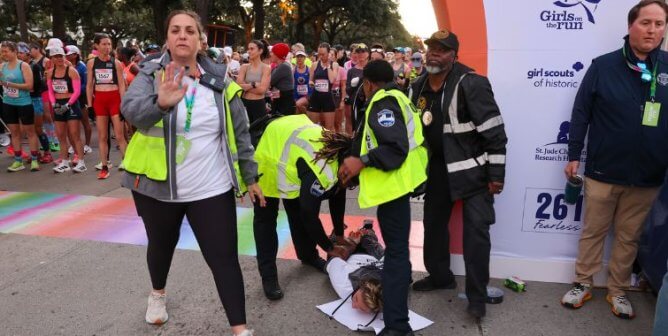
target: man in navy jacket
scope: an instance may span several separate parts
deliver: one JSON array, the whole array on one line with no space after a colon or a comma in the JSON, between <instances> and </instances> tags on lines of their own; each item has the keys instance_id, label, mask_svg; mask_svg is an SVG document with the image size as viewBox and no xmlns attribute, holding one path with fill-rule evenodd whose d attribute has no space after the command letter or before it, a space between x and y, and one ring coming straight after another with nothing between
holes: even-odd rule
<instances>
[{"instance_id":1,"label":"man in navy jacket","mask_svg":"<svg viewBox=\"0 0 668 336\"><path fill-rule=\"evenodd\" d=\"M629 284L633 261L637 253L637 246L643 223L663 181L668 165L668 54L660 49L668 15L668 7L662 0L643 0L631 9L628 16L628 32L622 48L594 59L584 78L576 97L570 123L569 162L564 170L568 179L577 174L586 134L589 133L585 169L585 210L583 231L579 241L579 252L575 267L576 275L574 287L562 298L562 305L572 308L579 308L590 298L594 274L601 269L604 242L611 225L614 224L614 240L609 265L607 301L611 304L613 313L620 318L634 318L633 308L624 291Z\"/></svg>"}]
</instances>

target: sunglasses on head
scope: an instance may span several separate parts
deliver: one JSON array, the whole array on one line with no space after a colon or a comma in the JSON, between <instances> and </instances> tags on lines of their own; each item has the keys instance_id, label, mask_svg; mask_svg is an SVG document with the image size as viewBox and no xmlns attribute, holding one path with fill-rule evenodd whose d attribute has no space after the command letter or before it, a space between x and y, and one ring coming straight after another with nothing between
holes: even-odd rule
<instances>
[{"instance_id":1,"label":"sunglasses on head","mask_svg":"<svg viewBox=\"0 0 668 336\"><path fill-rule=\"evenodd\" d=\"M371 52L375 52L382 53L384 52L384 50L379 48L373 48L372 47Z\"/></svg>"}]
</instances>

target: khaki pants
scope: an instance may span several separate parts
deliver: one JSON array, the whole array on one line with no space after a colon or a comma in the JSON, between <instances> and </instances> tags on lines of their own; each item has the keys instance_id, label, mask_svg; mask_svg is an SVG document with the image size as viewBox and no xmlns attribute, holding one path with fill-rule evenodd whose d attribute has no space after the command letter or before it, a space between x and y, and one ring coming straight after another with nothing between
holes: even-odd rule
<instances>
[{"instance_id":1,"label":"khaki pants","mask_svg":"<svg viewBox=\"0 0 668 336\"><path fill-rule=\"evenodd\" d=\"M625 295L624 288L629 287L632 266L637 254L638 241L642 230L644 221L659 191L659 187L645 188L609 184L586 178L585 185L585 208L583 229L579 242L579 251L576 263L576 282L588 284L593 284L593 276L601 270L604 244L610 225L614 224L614 238L611 256L609 261L608 294L612 296L618 296Z\"/></svg>"}]
</instances>

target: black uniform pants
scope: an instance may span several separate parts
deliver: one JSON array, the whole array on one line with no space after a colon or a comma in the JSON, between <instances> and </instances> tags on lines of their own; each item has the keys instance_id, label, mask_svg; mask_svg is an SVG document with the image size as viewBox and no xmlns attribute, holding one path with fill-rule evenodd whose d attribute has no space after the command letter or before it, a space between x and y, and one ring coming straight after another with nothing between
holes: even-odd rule
<instances>
[{"instance_id":1,"label":"black uniform pants","mask_svg":"<svg viewBox=\"0 0 668 336\"><path fill-rule=\"evenodd\" d=\"M278 250L277 220L279 208L279 198L266 197L266 207L254 206L254 216L253 221L254 237L256 245L258 266L260 275L264 281L275 281L278 277L277 273L276 258ZM299 199L282 199L284 208L287 214L288 221L291 235L298 259L305 262L310 262L319 257L315 242L311 239L302 223L299 203Z\"/></svg>"},{"instance_id":2,"label":"black uniform pants","mask_svg":"<svg viewBox=\"0 0 668 336\"><path fill-rule=\"evenodd\" d=\"M407 298L411 275L411 265L409 257L409 239L411 219L409 197L406 195L378 206L377 214L382 236L386 246L384 265L382 273L383 312L385 327L393 330L406 332L411 330L408 320Z\"/></svg>"},{"instance_id":3,"label":"black uniform pants","mask_svg":"<svg viewBox=\"0 0 668 336\"><path fill-rule=\"evenodd\" d=\"M435 159L429 161L429 172L426 189L424 208L424 245L423 249L425 268L435 282L442 284L454 281L454 276L450 268L450 238L448 226L454 202L450 196L447 172L444 160ZM466 293L470 302L485 302L487 295L486 288L489 282L489 265L491 245L489 231L489 225L493 224L495 220L492 195L485 191L463 199L463 248L466 276Z\"/></svg>"}]
</instances>

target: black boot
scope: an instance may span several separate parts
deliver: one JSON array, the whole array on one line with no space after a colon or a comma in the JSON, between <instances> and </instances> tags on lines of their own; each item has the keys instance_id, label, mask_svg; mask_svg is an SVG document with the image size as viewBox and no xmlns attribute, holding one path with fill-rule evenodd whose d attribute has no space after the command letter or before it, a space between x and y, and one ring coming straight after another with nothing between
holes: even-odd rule
<instances>
[{"instance_id":1,"label":"black boot","mask_svg":"<svg viewBox=\"0 0 668 336\"><path fill-rule=\"evenodd\" d=\"M264 281L263 279L262 284L265 296L270 300L279 300L283 298L284 294L279 285L278 280L270 280Z\"/></svg>"}]
</instances>

